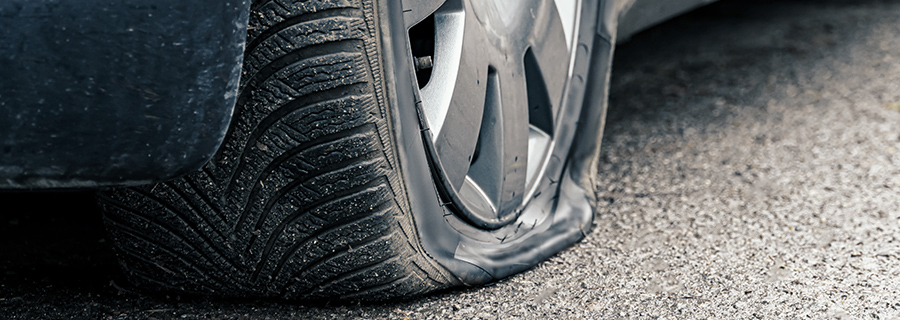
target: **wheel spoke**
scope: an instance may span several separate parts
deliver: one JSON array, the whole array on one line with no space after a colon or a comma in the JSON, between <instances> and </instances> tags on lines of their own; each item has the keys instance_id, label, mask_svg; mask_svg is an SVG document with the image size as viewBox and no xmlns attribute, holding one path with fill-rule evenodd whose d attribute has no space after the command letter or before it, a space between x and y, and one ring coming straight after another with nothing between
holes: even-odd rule
<instances>
[{"instance_id":1,"label":"wheel spoke","mask_svg":"<svg viewBox=\"0 0 900 320\"><path fill-rule=\"evenodd\" d=\"M460 19L462 19L462 36L455 39L437 40L435 50L435 65L432 80L421 92L426 115L445 177L456 191L462 185L474 154L484 111L486 88L490 58L494 54L491 47L485 45L486 41L482 26L474 20L474 15L459 11L445 13L441 12L435 16L436 30L450 29L459 30ZM452 65L454 51L459 53L458 64Z\"/></svg>"},{"instance_id":2,"label":"wheel spoke","mask_svg":"<svg viewBox=\"0 0 900 320\"><path fill-rule=\"evenodd\" d=\"M525 65L528 69L536 67L537 70L529 70L535 75L529 75L539 77L546 92L547 98L551 105L549 112L554 121L558 113L566 80L568 76L568 64L559 62L570 60L570 54L563 25L555 4L544 0L535 11L535 24L529 39L529 43L534 59L531 63L526 60L527 64L536 64L536 66ZM540 90L536 85L529 83L529 91Z\"/></svg>"},{"instance_id":3,"label":"wheel spoke","mask_svg":"<svg viewBox=\"0 0 900 320\"><path fill-rule=\"evenodd\" d=\"M522 54L516 54L516 59L498 71L500 80L500 93L503 104L502 120L503 124L502 128L495 128L503 137L501 165L503 191L500 198L499 216L503 216L513 211L520 204L525 192L527 167L529 159L528 154L529 120L527 86L522 58Z\"/></svg>"},{"instance_id":4,"label":"wheel spoke","mask_svg":"<svg viewBox=\"0 0 900 320\"><path fill-rule=\"evenodd\" d=\"M435 13L435 30L441 34L435 34L435 46L431 79L425 87L421 88L420 93L423 104L426 119L433 137L437 137L441 131L453 97L456 82L461 75L459 74L466 27L466 14L461 8L454 5L458 0L452 0Z\"/></svg>"},{"instance_id":5,"label":"wheel spoke","mask_svg":"<svg viewBox=\"0 0 900 320\"><path fill-rule=\"evenodd\" d=\"M490 214L495 217L497 213L496 203L501 203L501 195L503 191L503 184L506 173L504 169L504 126L503 115L504 111L499 76L495 69L491 69L488 76L483 117L479 133L476 154L468 171L467 185L459 192L481 195L479 200L490 203L487 205L481 205L480 208L490 208Z\"/></svg>"},{"instance_id":6,"label":"wheel spoke","mask_svg":"<svg viewBox=\"0 0 900 320\"><path fill-rule=\"evenodd\" d=\"M566 36L567 48L571 49L576 35L575 32L576 26L578 22L578 18L579 0L554 0L556 9L559 14L562 26Z\"/></svg>"},{"instance_id":7,"label":"wheel spoke","mask_svg":"<svg viewBox=\"0 0 900 320\"><path fill-rule=\"evenodd\" d=\"M422 21L433 13L448 0L402 0L402 4L404 13L404 19L407 29Z\"/></svg>"}]
</instances>

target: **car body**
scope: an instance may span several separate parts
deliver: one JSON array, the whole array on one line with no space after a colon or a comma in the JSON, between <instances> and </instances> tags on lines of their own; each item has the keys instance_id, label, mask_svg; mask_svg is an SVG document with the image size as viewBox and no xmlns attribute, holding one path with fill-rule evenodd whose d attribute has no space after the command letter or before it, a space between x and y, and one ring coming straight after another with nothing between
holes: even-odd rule
<instances>
[{"instance_id":1,"label":"car body","mask_svg":"<svg viewBox=\"0 0 900 320\"><path fill-rule=\"evenodd\" d=\"M94 1L7 0L0 4L0 37L6 45L0 47L0 145L0 188L68 188L139 184L165 180L197 169L213 155L225 134L235 104L250 1Z\"/></svg>"}]
</instances>

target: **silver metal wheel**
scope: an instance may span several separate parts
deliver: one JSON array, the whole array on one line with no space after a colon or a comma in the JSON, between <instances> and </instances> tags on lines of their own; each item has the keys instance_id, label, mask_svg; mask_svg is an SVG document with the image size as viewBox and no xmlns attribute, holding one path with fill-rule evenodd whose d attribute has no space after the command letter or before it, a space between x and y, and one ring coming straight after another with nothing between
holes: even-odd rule
<instances>
[{"instance_id":1,"label":"silver metal wheel","mask_svg":"<svg viewBox=\"0 0 900 320\"><path fill-rule=\"evenodd\" d=\"M540 196L544 187L551 185L562 170L561 159L552 160L557 139L561 129L560 117L566 105L566 87L571 77L581 0L542 1L538 0L445 0L420 4L411 11L430 12L429 8L438 7L432 16L424 16L411 26L411 40L426 43L425 47L414 44L412 52L418 73L421 120L429 138L432 167L441 193L459 216L474 226L483 229L497 229L516 221L530 201ZM419 40L428 37L432 27L433 39Z\"/></svg>"}]
</instances>

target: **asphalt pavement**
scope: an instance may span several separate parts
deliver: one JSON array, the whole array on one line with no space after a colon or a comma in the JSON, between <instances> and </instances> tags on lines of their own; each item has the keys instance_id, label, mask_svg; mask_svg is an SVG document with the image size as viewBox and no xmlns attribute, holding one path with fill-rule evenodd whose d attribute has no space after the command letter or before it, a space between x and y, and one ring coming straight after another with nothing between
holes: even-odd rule
<instances>
[{"instance_id":1,"label":"asphalt pavement","mask_svg":"<svg viewBox=\"0 0 900 320\"><path fill-rule=\"evenodd\" d=\"M773 319L897 319L900 314L900 1L849 0L747 1L720 2L637 35L617 49L597 194L602 199L592 231L585 240L527 272L490 286L445 292L406 302L373 305L343 304L296 304L258 301L226 301L174 296L147 296L127 284L119 271L89 193L0 194L0 319L232 319L339 318L392 319Z\"/></svg>"}]
</instances>

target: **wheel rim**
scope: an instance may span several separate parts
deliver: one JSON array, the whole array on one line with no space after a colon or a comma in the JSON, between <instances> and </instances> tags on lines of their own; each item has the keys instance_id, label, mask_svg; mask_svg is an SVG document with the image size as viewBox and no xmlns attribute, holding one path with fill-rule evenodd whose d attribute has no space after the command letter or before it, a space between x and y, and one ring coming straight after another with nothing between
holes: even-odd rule
<instances>
[{"instance_id":1,"label":"wheel rim","mask_svg":"<svg viewBox=\"0 0 900 320\"><path fill-rule=\"evenodd\" d=\"M579 0L542 1L538 0L445 0L419 4L416 9L426 13L431 8L437 8L431 19L413 19L434 28L433 46L428 57L416 56L417 69L427 69L428 73L419 73L422 122L430 148L432 164L440 192L458 215L478 228L496 229L514 222L535 193L541 178L555 174L546 170L549 157L555 145L565 86L571 74L573 33Z\"/></svg>"}]
</instances>

